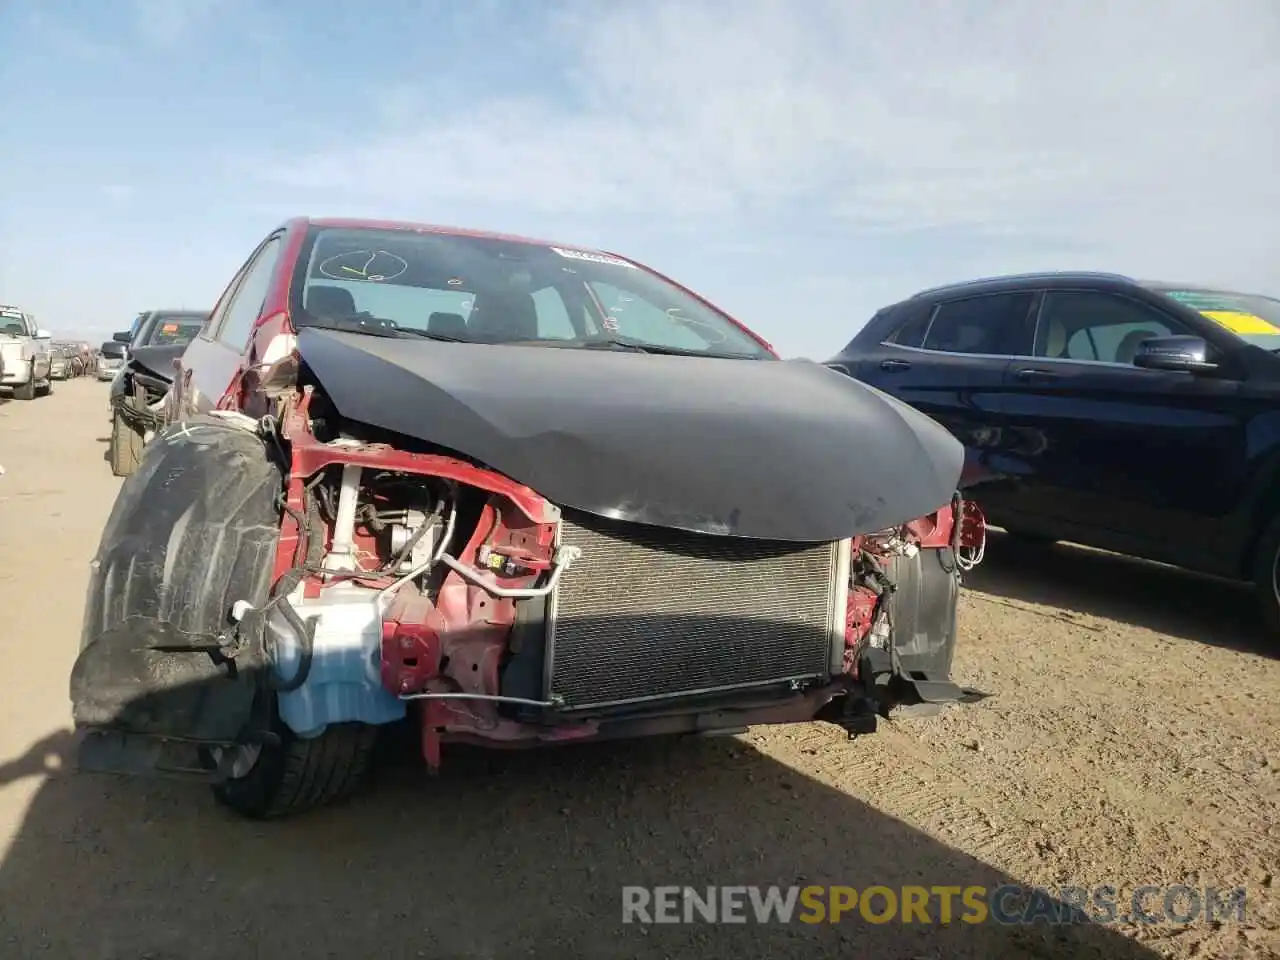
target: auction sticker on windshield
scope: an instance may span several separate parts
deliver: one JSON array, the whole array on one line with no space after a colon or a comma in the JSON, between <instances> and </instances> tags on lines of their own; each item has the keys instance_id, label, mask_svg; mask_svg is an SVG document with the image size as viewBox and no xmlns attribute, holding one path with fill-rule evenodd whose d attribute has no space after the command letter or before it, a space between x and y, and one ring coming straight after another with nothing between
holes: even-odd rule
<instances>
[{"instance_id":1,"label":"auction sticker on windshield","mask_svg":"<svg viewBox=\"0 0 1280 960\"><path fill-rule=\"evenodd\" d=\"M635 265L619 258L600 253L554 247L550 247L554 252L564 258L626 267L636 269Z\"/></svg>"},{"instance_id":2,"label":"auction sticker on windshield","mask_svg":"<svg viewBox=\"0 0 1280 960\"><path fill-rule=\"evenodd\" d=\"M1168 296L1191 307L1232 332L1239 334L1254 334L1269 335L1280 334L1280 327L1250 311L1229 295L1219 295L1204 291L1167 291Z\"/></svg>"},{"instance_id":3,"label":"auction sticker on windshield","mask_svg":"<svg viewBox=\"0 0 1280 960\"><path fill-rule=\"evenodd\" d=\"M1249 313L1231 310L1201 310L1202 314L1220 324L1233 332L1243 334L1280 334L1280 329L1260 317Z\"/></svg>"}]
</instances>

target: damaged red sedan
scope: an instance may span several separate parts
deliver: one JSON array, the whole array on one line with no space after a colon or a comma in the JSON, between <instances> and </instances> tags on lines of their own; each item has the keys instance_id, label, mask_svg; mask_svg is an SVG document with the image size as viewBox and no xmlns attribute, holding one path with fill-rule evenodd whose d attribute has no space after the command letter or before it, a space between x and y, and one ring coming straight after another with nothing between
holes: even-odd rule
<instances>
[{"instance_id":1,"label":"damaged red sedan","mask_svg":"<svg viewBox=\"0 0 1280 960\"><path fill-rule=\"evenodd\" d=\"M960 572L981 558L983 517L956 494L964 450L942 426L882 393L808 360L782 360L765 341L686 288L626 257L518 238L411 224L298 218L265 238L227 288L202 331L178 361L161 429L121 488L95 558L71 692L83 770L207 779L220 801L246 817L280 816L343 798L360 784L380 728L412 723L431 769L454 742L513 748L627 737L735 732L756 724L825 720L861 734L893 710L975 698L950 680Z\"/></svg>"}]
</instances>

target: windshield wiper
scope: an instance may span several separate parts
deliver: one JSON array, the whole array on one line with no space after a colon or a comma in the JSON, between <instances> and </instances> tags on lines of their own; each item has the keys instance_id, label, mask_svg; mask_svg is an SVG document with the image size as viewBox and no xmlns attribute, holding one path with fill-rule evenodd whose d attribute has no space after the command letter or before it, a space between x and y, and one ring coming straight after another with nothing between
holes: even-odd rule
<instances>
[{"instance_id":1,"label":"windshield wiper","mask_svg":"<svg viewBox=\"0 0 1280 960\"><path fill-rule=\"evenodd\" d=\"M327 318L322 320L315 320L305 325L342 332L349 332L378 337L401 339L414 339L425 338L435 340L453 342L474 342L468 339L411 328L367 323L356 319L335 320Z\"/></svg>"},{"instance_id":2,"label":"windshield wiper","mask_svg":"<svg viewBox=\"0 0 1280 960\"><path fill-rule=\"evenodd\" d=\"M606 350L644 353L648 354L726 359L759 359L746 354L720 353L656 344L625 337L608 337L583 340L552 338L494 339L479 339L436 333L412 327L398 327L364 324L357 321L322 321L311 324L323 328L390 338L412 338L459 343L532 346L591 350Z\"/></svg>"},{"instance_id":3,"label":"windshield wiper","mask_svg":"<svg viewBox=\"0 0 1280 960\"><path fill-rule=\"evenodd\" d=\"M445 342L466 343L475 343L476 341L470 338L438 333L412 328L396 328L396 332L403 335Z\"/></svg>"},{"instance_id":4,"label":"windshield wiper","mask_svg":"<svg viewBox=\"0 0 1280 960\"><path fill-rule=\"evenodd\" d=\"M583 349L600 349L625 350L650 354L728 359L753 359L749 356L744 354L721 353L650 343L629 338L615 337L583 341L581 345Z\"/></svg>"}]
</instances>

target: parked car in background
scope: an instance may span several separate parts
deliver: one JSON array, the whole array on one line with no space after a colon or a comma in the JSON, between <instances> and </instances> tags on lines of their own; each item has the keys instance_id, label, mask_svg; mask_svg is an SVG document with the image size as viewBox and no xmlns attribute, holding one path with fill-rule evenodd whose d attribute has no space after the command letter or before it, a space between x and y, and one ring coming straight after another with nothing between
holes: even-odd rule
<instances>
[{"instance_id":1,"label":"parked car in background","mask_svg":"<svg viewBox=\"0 0 1280 960\"><path fill-rule=\"evenodd\" d=\"M80 376L84 371L84 363L77 344L66 342L55 342L51 344L50 357L50 377L54 380L66 380Z\"/></svg>"},{"instance_id":2,"label":"parked car in background","mask_svg":"<svg viewBox=\"0 0 1280 960\"><path fill-rule=\"evenodd\" d=\"M808 360L786 360L721 310L639 263L598 251L420 225L295 219L264 238L227 287L206 326L185 351L170 395L171 422L122 485L91 569L82 641L70 683L81 770L186 773L212 782L219 801L247 817L279 816L346 797L364 775L378 729L412 714L426 763L439 767L445 742L504 748L626 737L737 731L749 725L826 720L853 734L874 731L878 715L972 697L950 680L960 573L985 528L956 495L964 449L929 418Z\"/></svg>"},{"instance_id":3,"label":"parked car in background","mask_svg":"<svg viewBox=\"0 0 1280 960\"><path fill-rule=\"evenodd\" d=\"M65 350L59 343L50 345L50 379L56 381L62 381L69 378L69 364Z\"/></svg>"},{"instance_id":4,"label":"parked car in background","mask_svg":"<svg viewBox=\"0 0 1280 960\"><path fill-rule=\"evenodd\" d=\"M127 344L113 340L104 342L100 345L96 371L97 379L101 381L112 381L124 367L128 353Z\"/></svg>"},{"instance_id":5,"label":"parked car in background","mask_svg":"<svg viewBox=\"0 0 1280 960\"><path fill-rule=\"evenodd\" d=\"M136 469L143 448L162 421L163 403L174 376L174 363L207 320L209 312L164 310L154 310L141 313L132 330L117 333L113 341L127 344L127 355L124 364L112 380L109 396L112 424L109 453L113 474L126 477Z\"/></svg>"},{"instance_id":6,"label":"parked car in background","mask_svg":"<svg viewBox=\"0 0 1280 960\"><path fill-rule=\"evenodd\" d=\"M1265 619L1280 633L1280 301L1269 296L1160 282L1143 282L1111 274L1063 273L992 278L928 290L880 310L828 365L926 412L967 446L966 489L993 523L1025 539L1067 540L1253 583Z\"/></svg>"},{"instance_id":7,"label":"parked car in background","mask_svg":"<svg viewBox=\"0 0 1280 960\"><path fill-rule=\"evenodd\" d=\"M0 304L0 354L3 358L3 370L0 374L0 386L11 388L14 399L29 400L52 392L50 333L38 327L33 315L15 306Z\"/></svg>"}]
</instances>

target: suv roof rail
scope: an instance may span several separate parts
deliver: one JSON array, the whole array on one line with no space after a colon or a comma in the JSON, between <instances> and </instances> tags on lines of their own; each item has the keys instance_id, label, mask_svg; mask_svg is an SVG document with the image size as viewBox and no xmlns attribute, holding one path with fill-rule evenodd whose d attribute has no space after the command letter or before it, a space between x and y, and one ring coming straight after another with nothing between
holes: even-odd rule
<instances>
[{"instance_id":1,"label":"suv roof rail","mask_svg":"<svg viewBox=\"0 0 1280 960\"><path fill-rule=\"evenodd\" d=\"M974 286L1007 281L1030 281L1067 278L1074 278L1117 281L1131 283L1135 283L1132 277L1117 273L1101 271L1039 271L1034 272L989 276L939 285L922 290L912 296L914 298L951 290L958 290Z\"/></svg>"}]
</instances>

